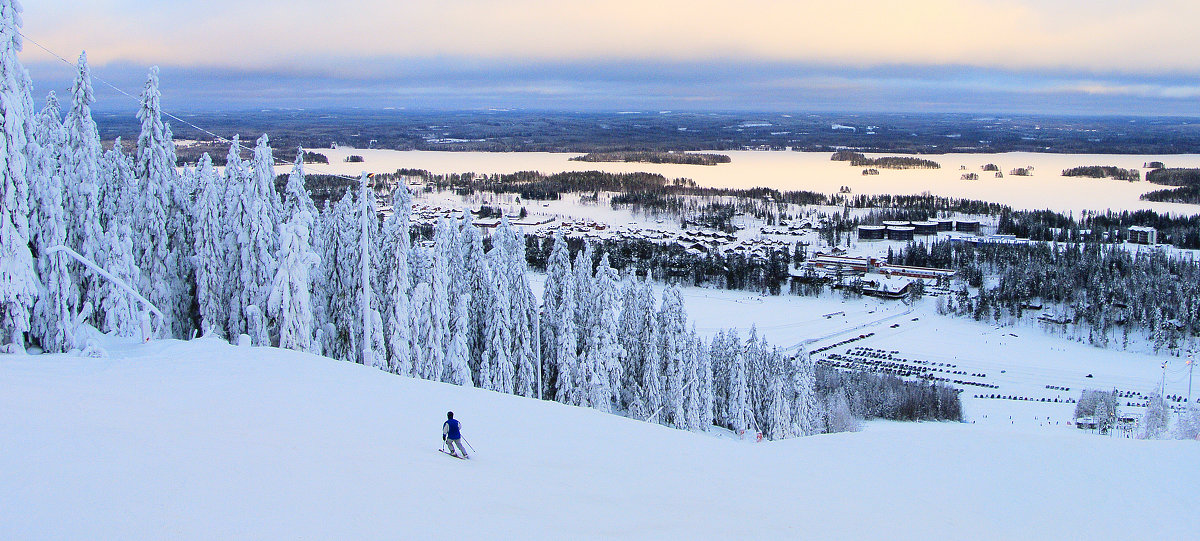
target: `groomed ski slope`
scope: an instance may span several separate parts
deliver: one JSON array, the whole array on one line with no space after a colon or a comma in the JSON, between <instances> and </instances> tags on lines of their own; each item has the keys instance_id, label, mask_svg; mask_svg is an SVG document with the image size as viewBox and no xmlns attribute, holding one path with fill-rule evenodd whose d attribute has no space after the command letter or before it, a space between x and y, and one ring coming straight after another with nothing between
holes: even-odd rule
<instances>
[{"instance_id":1,"label":"groomed ski slope","mask_svg":"<svg viewBox=\"0 0 1200 541\"><path fill-rule=\"evenodd\" d=\"M862 432L759 443L688 433L589 410L394 376L361 366L270 348L241 348L205 339L110 347L111 358L0 355L0 539L788 539L1195 539L1198 534L1194 504L1200 480L1200 446L1194 442L1120 440L1083 434L1010 430L966 424L872 423ZM450 408L462 420L464 435L478 451L469 462L439 454L441 421Z\"/></svg>"}]
</instances>

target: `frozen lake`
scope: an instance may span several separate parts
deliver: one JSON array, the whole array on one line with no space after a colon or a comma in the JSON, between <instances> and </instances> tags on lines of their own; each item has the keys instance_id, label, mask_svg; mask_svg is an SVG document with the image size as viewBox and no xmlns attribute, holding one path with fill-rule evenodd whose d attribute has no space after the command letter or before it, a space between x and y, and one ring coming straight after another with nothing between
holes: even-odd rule
<instances>
[{"instance_id":1,"label":"frozen lake","mask_svg":"<svg viewBox=\"0 0 1200 541\"><path fill-rule=\"evenodd\" d=\"M632 163L594 163L569 161L576 153L513 152L509 153L372 150L344 148L336 149L310 149L327 155L331 164L307 166L314 173L358 174L362 172L391 172L399 168L425 169L435 173L508 173L531 170L547 173L590 170L660 173L669 178L687 177L706 187L750 188L764 186L782 190L805 190L832 193L847 185L856 194L918 194L926 192L944 196L982 200L1010 205L1019 209L1047 209L1078 214L1082 210L1133 210L1144 209L1183 214L1200 214L1200 206L1140 201L1139 195L1165 187L1148 183L1099 179L1062 177L1061 170L1077 166L1100 165L1144 170L1144 162L1161 161L1169 167L1200 167L1200 155L1094 155L1025 153L920 155L941 164L942 169L880 170L880 175L862 176L860 167L830 160L831 153L776 151L728 151L733 162L715 166ZM1026 177L1008 175L1013 168L1034 166L1034 175ZM980 169L985 164L995 163L1005 175L1002 179ZM352 154L364 156L363 163L345 163L345 158ZM962 173L978 173L979 180L961 180ZM867 154L873 158L887 154Z\"/></svg>"}]
</instances>

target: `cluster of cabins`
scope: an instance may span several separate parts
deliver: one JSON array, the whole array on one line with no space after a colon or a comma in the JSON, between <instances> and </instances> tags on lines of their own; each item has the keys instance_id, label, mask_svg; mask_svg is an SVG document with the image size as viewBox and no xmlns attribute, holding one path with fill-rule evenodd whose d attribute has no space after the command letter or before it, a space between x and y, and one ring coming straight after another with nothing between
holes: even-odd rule
<instances>
[{"instance_id":1,"label":"cluster of cabins","mask_svg":"<svg viewBox=\"0 0 1200 541\"><path fill-rule=\"evenodd\" d=\"M773 252L788 250L793 246L789 241L760 238L739 240L735 235L718 231L704 230L669 231L660 229L624 227L613 228L601 223L585 221L563 222L557 226L539 229L534 234L545 237L551 236L560 231L567 237L591 239L616 238L632 240L641 240L663 245L676 244L694 255L715 253L749 255L760 254L766 256Z\"/></svg>"},{"instance_id":2,"label":"cluster of cabins","mask_svg":"<svg viewBox=\"0 0 1200 541\"><path fill-rule=\"evenodd\" d=\"M949 232L954 231L971 234L978 234L980 230L980 222L976 220L935 219L927 221L885 221L880 225L858 225L858 235L860 240L913 240L915 236L935 235L941 232Z\"/></svg>"}]
</instances>

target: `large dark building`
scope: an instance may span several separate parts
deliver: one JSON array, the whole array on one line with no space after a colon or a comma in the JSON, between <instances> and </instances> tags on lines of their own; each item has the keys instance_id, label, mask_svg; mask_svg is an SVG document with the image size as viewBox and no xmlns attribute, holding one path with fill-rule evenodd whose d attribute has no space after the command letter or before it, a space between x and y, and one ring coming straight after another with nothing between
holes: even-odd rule
<instances>
[{"instance_id":1,"label":"large dark building","mask_svg":"<svg viewBox=\"0 0 1200 541\"><path fill-rule=\"evenodd\" d=\"M887 235L890 240L913 240L915 227L910 226L888 226L886 229Z\"/></svg>"},{"instance_id":2,"label":"large dark building","mask_svg":"<svg viewBox=\"0 0 1200 541\"><path fill-rule=\"evenodd\" d=\"M937 233L938 229L938 224L933 221L925 221L923 222L914 222L911 224L914 229L915 234L920 235L933 235Z\"/></svg>"},{"instance_id":3,"label":"large dark building","mask_svg":"<svg viewBox=\"0 0 1200 541\"><path fill-rule=\"evenodd\" d=\"M872 225L860 225L858 228L858 232L859 240L879 240L885 238L885 227Z\"/></svg>"}]
</instances>

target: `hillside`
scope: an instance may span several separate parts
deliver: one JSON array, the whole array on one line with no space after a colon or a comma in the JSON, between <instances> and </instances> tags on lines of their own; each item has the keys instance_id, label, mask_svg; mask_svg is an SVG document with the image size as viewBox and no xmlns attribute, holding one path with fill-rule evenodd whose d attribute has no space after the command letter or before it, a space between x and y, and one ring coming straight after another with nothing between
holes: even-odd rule
<instances>
[{"instance_id":1,"label":"hillside","mask_svg":"<svg viewBox=\"0 0 1200 541\"><path fill-rule=\"evenodd\" d=\"M573 407L394 376L357 365L269 348L238 348L208 340L109 347L110 359L64 356L0 356L0 495L0 538L343 539L824 538L1185 538L1195 534L1189 499L1200 481L1195 442L1117 440L1073 433L991 428L968 424L869 424L865 431L756 444L719 434L694 434ZM455 410L478 453L466 463L437 453L441 422L447 409Z\"/></svg>"}]
</instances>

